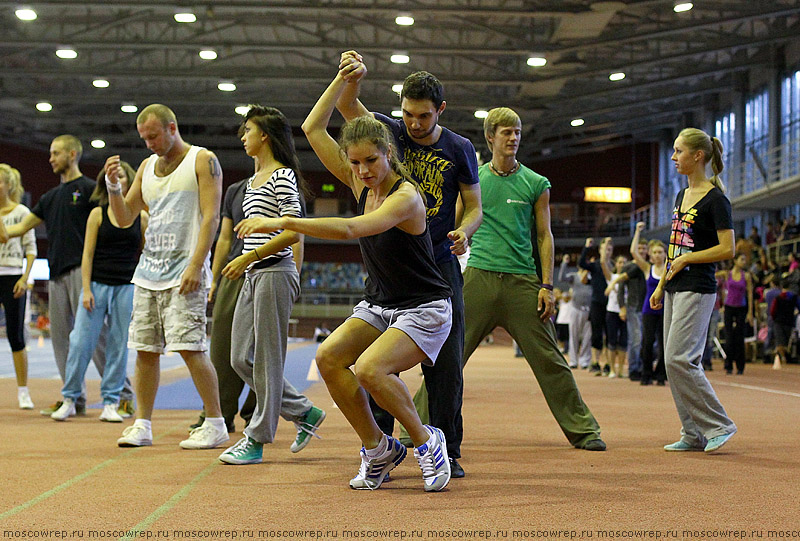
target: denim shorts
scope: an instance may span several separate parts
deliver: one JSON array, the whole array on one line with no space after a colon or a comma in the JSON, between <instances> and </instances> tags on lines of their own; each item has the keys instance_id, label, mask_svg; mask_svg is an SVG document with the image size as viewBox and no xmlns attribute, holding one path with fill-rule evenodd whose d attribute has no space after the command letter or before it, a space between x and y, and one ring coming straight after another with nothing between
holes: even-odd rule
<instances>
[{"instance_id":1,"label":"denim shorts","mask_svg":"<svg viewBox=\"0 0 800 541\"><path fill-rule=\"evenodd\" d=\"M418 306L406 309L384 308L377 305L371 305L366 301L362 301L354 307L351 318L360 319L384 333L388 328L394 328L400 330L410 337L413 341L427 357L423 364L433 366L443 344L449 335L452 322L452 309L451 300L447 298L425 303Z\"/></svg>"},{"instance_id":2,"label":"denim shorts","mask_svg":"<svg viewBox=\"0 0 800 541\"><path fill-rule=\"evenodd\" d=\"M161 353L165 351L207 351L206 322L206 309L208 289L202 287L189 294L179 294L179 285L165 290L150 290L136 285L134 292L132 321L129 330L129 347L138 351Z\"/></svg>"}]
</instances>

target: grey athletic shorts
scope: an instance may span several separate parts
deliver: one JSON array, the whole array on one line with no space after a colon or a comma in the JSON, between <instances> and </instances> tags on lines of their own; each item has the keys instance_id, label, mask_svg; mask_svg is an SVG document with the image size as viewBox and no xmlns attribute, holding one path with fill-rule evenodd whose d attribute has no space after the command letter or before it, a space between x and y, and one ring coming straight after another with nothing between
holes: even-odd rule
<instances>
[{"instance_id":1,"label":"grey athletic shorts","mask_svg":"<svg viewBox=\"0 0 800 541\"><path fill-rule=\"evenodd\" d=\"M389 328L398 329L408 335L427 357L423 364L433 366L443 344L449 335L452 322L452 309L451 300L447 298L423 304L413 308L403 309L384 308L376 305L371 305L366 301L362 301L354 307L351 318L359 318L384 333Z\"/></svg>"},{"instance_id":2,"label":"grey athletic shorts","mask_svg":"<svg viewBox=\"0 0 800 541\"><path fill-rule=\"evenodd\" d=\"M164 290L151 290L136 286L134 292L132 320L129 329L128 347L140 351L159 353L166 351L206 351L206 309L208 289L202 287L191 293L184 295L179 293L179 286Z\"/></svg>"}]
</instances>

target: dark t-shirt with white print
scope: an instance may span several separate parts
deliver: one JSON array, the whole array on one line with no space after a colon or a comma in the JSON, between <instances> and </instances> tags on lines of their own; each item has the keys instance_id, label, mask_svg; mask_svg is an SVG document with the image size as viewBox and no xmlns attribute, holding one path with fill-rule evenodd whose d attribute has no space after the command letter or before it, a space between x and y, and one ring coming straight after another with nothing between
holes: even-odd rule
<instances>
[{"instance_id":1,"label":"dark t-shirt with white print","mask_svg":"<svg viewBox=\"0 0 800 541\"><path fill-rule=\"evenodd\" d=\"M681 190L677 196L673 213L667 261L668 265L682 254L697 252L711 248L719 244L717 231L733 229L731 207L730 202L721 190L714 187L692 207L682 212L681 207L686 189ZM712 294L716 293L715 265L711 263L689 264L666 283L665 290L671 293L683 291Z\"/></svg>"}]
</instances>

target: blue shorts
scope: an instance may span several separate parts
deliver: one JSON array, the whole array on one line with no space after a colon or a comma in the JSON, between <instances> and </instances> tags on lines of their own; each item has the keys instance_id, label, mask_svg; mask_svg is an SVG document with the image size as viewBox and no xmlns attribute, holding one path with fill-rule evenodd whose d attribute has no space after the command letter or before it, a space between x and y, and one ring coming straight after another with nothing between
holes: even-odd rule
<instances>
[{"instance_id":1,"label":"blue shorts","mask_svg":"<svg viewBox=\"0 0 800 541\"><path fill-rule=\"evenodd\" d=\"M359 318L384 333L388 328L394 328L400 330L410 337L413 341L427 357L423 364L433 366L443 344L449 335L452 322L452 309L451 300L447 298L422 304L416 307L405 309L385 308L362 301L354 307L351 318Z\"/></svg>"}]
</instances>

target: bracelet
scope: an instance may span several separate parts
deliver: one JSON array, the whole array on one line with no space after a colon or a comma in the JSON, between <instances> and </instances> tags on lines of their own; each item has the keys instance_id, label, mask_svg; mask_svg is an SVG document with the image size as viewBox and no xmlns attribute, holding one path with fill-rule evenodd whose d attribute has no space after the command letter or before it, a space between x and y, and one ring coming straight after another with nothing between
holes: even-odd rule
<instances>
[{"instance_id":1,"label":"bracelet","mask_svg":"<svg viewBox=\"0 0 800 541\"><path fill-rule=\"evenodd\" d=\"M254 252L256 256L258 261L260 261L262 259L258 253L257 248L257 247L252 251Z\"/></svg>"},{"instance_id":2,"label":"bracelet","mask_svg":"<svg viewBox=\"0 0 800 541\"><path fill-rule=\"evenodd\" d=\"M109 195L121 195L122 191L121 186L118 182L114 183L110 182L108 175L106 173L105 177L105 181L107 189Z\"/></svg>"},{"instance_id":3,"label":"bracelet","mask_svg":"<svg viewBox=\"0 0 800 541\"><path fill-rule=\"evenodd\" d=\"M554 287L552 284L545 284L543 283L539 286L542 288L551 291L553 291Z\"/></svg>"}]
</instances>

